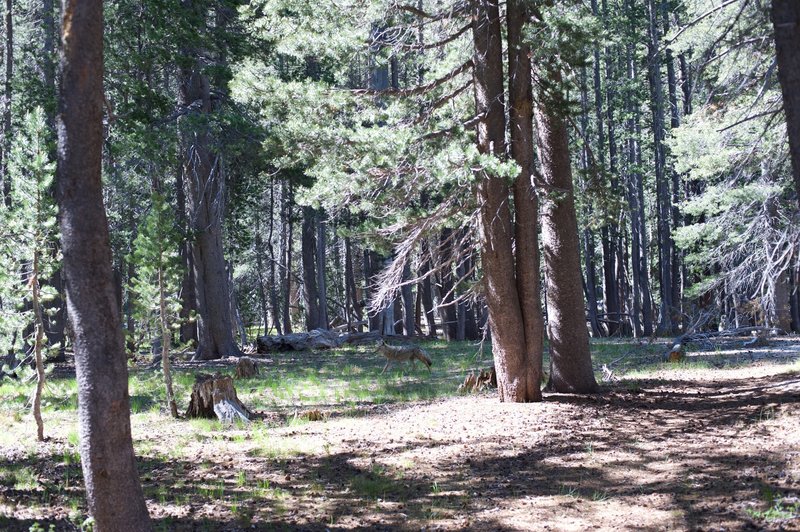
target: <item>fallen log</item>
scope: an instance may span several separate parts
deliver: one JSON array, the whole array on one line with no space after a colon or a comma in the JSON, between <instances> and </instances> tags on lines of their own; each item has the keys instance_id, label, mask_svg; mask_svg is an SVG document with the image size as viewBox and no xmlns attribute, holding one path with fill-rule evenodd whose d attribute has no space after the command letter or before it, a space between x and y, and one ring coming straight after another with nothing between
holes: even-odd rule
<instances>
[{"instance_id":1,"label":"fallen log","mask_svg":"<svg viewBox=\"0 0 800 532\"><path fill-rule=\"evenodd\" d=\"M375 342L382 336L376 331L361 333L352 333L340 334L331 330L316 329L312 331L280 335L262 336L258 337L256 342L258 354L275 352L298 351L338 348L345 344L358 345Z\"/></svg>"},{"instance_id":2,"label":"fallen log","mask_svg":"<svg viewBox=\"0 0 800 532\"><path fill-rule=\"evenodd\" d=\"M686 345L693 343L706 342L713 339L749 335L754 335L755 341L758 345L765 345L767 335L784 335L787 333L779 328L774 327L754 326L716 331L694 332L690 331L674 339L671 349L663 355L663 361L668 362L675 362L683 359Z\"/></svg>"},{"instance_id":3,"label":"fallen log","mask_svg":"<svg viewBox=\"0 0 800 532\"><path fill-rule=\"evenodd\" d=\"M226 375L214 374L196 374L186 418L203 418L212 419L216 417L225 424L232 424L237 418L247 423L253 417L253 413L238 399L232 378Z\"/></svg>"}]
</instances>

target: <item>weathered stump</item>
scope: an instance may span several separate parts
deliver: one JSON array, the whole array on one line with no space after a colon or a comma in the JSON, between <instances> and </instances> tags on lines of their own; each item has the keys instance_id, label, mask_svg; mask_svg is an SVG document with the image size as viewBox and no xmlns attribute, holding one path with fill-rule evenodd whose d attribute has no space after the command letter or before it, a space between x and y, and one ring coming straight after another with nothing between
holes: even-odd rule
<instances>
[{"instance_id":1,"label":"weathered stump","mask_svg":"<svg viewBox=\"0 0 800 532\"><path fill-rule=\"evenodd\" d=\"M195 381L192 391L189 407L186 414L187 418L218 418L221 422L231 424L237 417L247 423L253 415L245 405L238 398L231 376L200 374L195 376Z\"/></svg>"},{"instance_id":2,"label":"weathered stump","mask_svg":"<svg viewBox=\"0 0 800 532\"><path fill-rule=\"evenodd\" d=\"M258 366L254 360L248 357L241 357L237 363L235 377L236 379L249 378L253 377L259 374Z\"/></svg>"}]
</instances>

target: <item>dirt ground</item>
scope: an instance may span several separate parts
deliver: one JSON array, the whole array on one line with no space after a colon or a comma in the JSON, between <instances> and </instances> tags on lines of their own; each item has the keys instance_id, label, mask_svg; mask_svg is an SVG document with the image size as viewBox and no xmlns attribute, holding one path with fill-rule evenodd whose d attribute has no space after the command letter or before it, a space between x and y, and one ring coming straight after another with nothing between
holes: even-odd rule
<instances>
[{"instance_id":1,"label":"dirt ground","mask_svg":"<svg viewBox=\"0 0 800 532\"><path fill-rule=\"evenodd\" d=\"M140 465L150 510L157 527L167 530L334 530L339 529L406 530L800 530L800 371L785 361L800 358L800 343L797 338L780 340L772 352L737 352L730 356L749 357L742 366L700 369L683 366L623 377L604 384L603 393L587 396L548 394L542 404L501 404L490 393L426 402L364 406L358 415L339 415L331 410L323 421L276 425L256 436L251 429L229 429L216 439L198 439L183 444L182 460L147 452ZM28 504L22 495L0 485L0 528L26 530L36 520L55 524L57 529L76 528L66 517L69 508ZM184 430L177 424L152 425L146 420L134 420L134 436L156 431L150 436L169 445ZM6 446L4 461L42 462ZM48 450L65 444L54 439ZM64 475L56 469L40 475ZM196 488L211 485L210 492Z\"/></svg>"}]
</instances>

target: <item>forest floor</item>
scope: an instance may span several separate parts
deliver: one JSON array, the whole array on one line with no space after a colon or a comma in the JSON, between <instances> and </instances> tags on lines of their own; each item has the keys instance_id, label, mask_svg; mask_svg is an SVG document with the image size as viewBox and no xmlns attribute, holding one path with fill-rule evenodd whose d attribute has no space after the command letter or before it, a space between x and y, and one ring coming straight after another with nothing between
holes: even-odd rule
<instances>
[{"instance_id":1,"label":"forest floor","mask_svg":"<svg viewBox=\"0 0 800 532\"><path fill-rule=\"evenodd\" d=\"M664 364L657 361L667 345L604 340L592 344L598 376L603 363L614 371L600 394L585 396L546 393L544 403L503 404L490 392L460 397L455 390L467 370L481 366L471 345L432 343L426 347L434 359L434 370L397 368L379 376L383 363L370 348L261 358L262 375L236 383L241 400L264 417L247 426L223 427L215 421L170 419L164 412L159 373L143 368L133 369L131 379L133 435L148 507L158 530L255 530L418 529L465 530L800 530L800 340L796 337L771 338L766 347L743 347L741 338L689 352L684 363ZM57 368L48 386L45 421L49 441L35 443L35 428L25 406L31 384L0 383L0 530L78 530L85 518L75 415L75 382L68 366ZM186 403L194 373L209 367L180 362L176 368L177 395ZM317 410L325 416L319 422L303 419L307 410ZM221 361L215 368L230 372L233 361Z\"/></svg>"}]
</instances>

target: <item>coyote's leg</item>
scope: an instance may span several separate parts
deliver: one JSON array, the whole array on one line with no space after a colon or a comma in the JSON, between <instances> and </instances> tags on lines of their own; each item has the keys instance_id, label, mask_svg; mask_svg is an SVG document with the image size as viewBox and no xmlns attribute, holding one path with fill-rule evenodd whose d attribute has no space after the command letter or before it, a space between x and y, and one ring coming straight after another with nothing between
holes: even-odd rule
<instances>
[{"instance_id":1,"label":"coyote's leg","mask_svg":"<svg viewBox=\"0 0 800 532\"><path fill-rule=\"evenodd\" d=\"M389 365L391 361L389 360L388 359L381 373L382 374L384 374Z\"/></svg>"}]
</instances>

